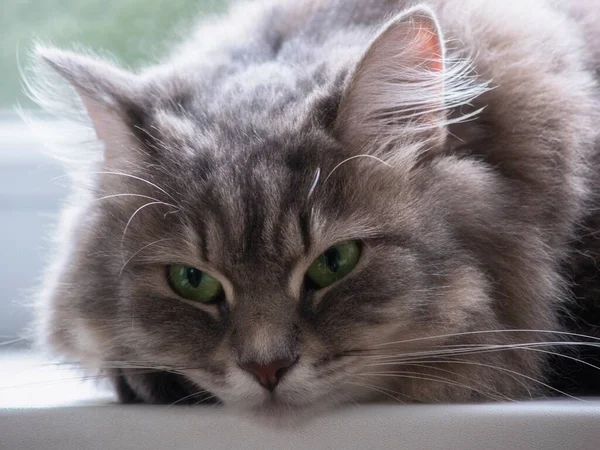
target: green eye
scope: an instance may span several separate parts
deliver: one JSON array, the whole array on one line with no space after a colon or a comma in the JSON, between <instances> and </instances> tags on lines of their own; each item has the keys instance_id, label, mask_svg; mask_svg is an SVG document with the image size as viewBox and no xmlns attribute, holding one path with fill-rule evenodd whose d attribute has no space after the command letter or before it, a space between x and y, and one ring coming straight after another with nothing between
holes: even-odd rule
<instances>
[{"instance_id":1,"label":"green eye","mask_svg":"<svg viewBox=\"0 0 600 450\"><path fill-rule=\"evenodd\" d=\"M307 274L308 278L320 288L324 288L347 276L357 265L360 255L360 245L356 242L347 242L330 248L316 259L308 269Z\"/></svg>"},{"instance_id":2,"label":"green eye","mask_svg":"<svg viewBox=\"0 0 600 450\"><path fill-rule=\"evenodd\" d=\"M218 298L222 291L222 287L221 283L211 276L204 272L192 267L181 265L173 265L168 267L169 275L169 281L172 288L177 294L186 299L203 303L208 303Z\"/></svg>"}]
</instances>

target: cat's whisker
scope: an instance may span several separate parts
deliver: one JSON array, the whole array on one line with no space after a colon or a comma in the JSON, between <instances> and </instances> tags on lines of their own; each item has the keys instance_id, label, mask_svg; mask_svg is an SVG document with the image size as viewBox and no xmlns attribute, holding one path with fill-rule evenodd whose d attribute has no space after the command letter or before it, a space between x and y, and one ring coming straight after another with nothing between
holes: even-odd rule
<instances>
[{"instance_id":1,"label":"cat's whisker","mask_svg":"<svg viewBox=\"0 0 600 450\"><path fill-rule=\"evenodd\" d=\"M314 180L310 188L308 193L307 198L310 199L316 188L320 178L321 173L321 169L319 168L317 168L317 169Z\"/></svg>"},{"instance_id":2,"label":"cat's whisker","mask_svg":"<svg viewBox=\"0 0 600 450\"><path fill-rule=\"evenodd\" d=\"M449 362L455 362L461 364L484 367L502 371L516 376L524 378L533 382L538 385L550 390L561 395L572 399L577 401L584 402L589 402L589 401L572 395L567 393L552 386L544 382L529 376L513 370L484 363L466 360L454 360L454 359Z\"/></svg>"},{"instance_id":3,"label":"cat's whisker","mask_svg":"<svg viewBox=\"0 0 600 450\"><path fill-rule=\"evenodd\" d=\"M514 348L518 346L541 345L559 345L555 342L536 342L532 343L506 344L469 344L445 345L433 346L429 349L409 352L405 351L401 351L397 354L392 354L387 348L383 354L384 349L368 349L346 352L346 356L359 356L378 361L383 361L393 359L419 357L435 355L453 354L474 353L487 350L504 349ZM594 344L583 343L582 345L590 345L594 346Z\"/></svg>"},{"instance_id":4,"label":"cat's whisker","mask_svg":"<svg viewBox=\"0 0 600 450\"><path fill-rule=\"evenodd\" d=\"M540 385L557 393L577 400L582 400L577 397L572 396L549 385L526 375L509 369L473 361L457 359L453 356L457 353L446 353L441 355L436 351L421 356L426 357L444 356L449 359L433 360L414 358L404 358L400 356L396 358L392 357L387 361L367 364L366 367L379 366L415 366L419 363L427 363L431 364L438 363L451 364L455 363L471 365L490 368L502 371L512 376L519 376L530 380ZM553 346L563 344L562 342L557 343L554 342L550 343L531 343L528 345L521 344L509 346L502 348L496 348L475 351L468 354L508 350L522 350L538 352L568 359L592 368L600 372L600 367L575 357L548 350L541 349L536 347L547 345ZM532 394L525 384L519 381L519 382L527 391L531 399ZM571 342L572 345L589 345L589 343L581 343ZM477 343L472 346L477 346Z\"/></svg>"},{"instance_id":5,"label":"cat's whisker","mask_svg":"<svg viewBox=\"0 0 600 450\"><path fill-rule=\"evenodd\" d=\"M338 392L330 392L325 395L327 399L330 404L336 406L347 403L348 399L344 396Z\"/></svg>"},{"instance_id":6,"label":"cat's whisker","mask_svg":"<svg viewBox=\"0 0 600 450\"><path fill-rule=\"evenodd\" d=\"M166 219L166 217L172 214L176 214L181 212L180 208L175 210L167 212L163 215L163 219Z\"/></svg>"},{"instance_id":7,"label":"cat's whisker","mask_svg":"<svg viewBox=\"0 0 600 450\"><path fill-rule=\"evenodd\" d=\"M532 351L552 355L571 360L589 367L599 371L598 373L600 377L600 367L576 357L571 356L563 354L556 352L545 350L537 348L524 348L524 350Z\"/></svg>"},{"instance_id":8,"label":"cat's whisker","mask_svg":"<svg viewBox=\"0 0 600 450\"><path fill-rule=\"evenodd\" d=\"M457 372L430 365L424 364L418 364L412 363L407 366L412 367L419 367L431 370L438 372L443 372L453 376L461 378L465 380L470 383L474 383L478 385L483 388L490 389L486 384L478 380L474 380L474 379L462 374L457 373ZM510 398L508 395L502 393L495 389L491 388L493 392L493 394L505 401L514 402L515 400ZM533 398L531 393L524 383L519 380L515 377L511 375L513 379L520 384L528 391L530 398Z\"/></svg>"},{"instance_id":9,"label":"cat's whisker","mask_svg":"<svg viewBox=\"0 0 600 450\"><path fill-rule=\"evenodd\" d=\"M388 163L380 158L377 157L369 154L359 154L361 155L356 155L348 158L344 160L335 166L330 172L327 176L324 181L325 185L329 179L337 169L341 167L344 164L352 160L359 158L369 158L375 160L384 165L391 168L393 166Z\"/></svg>"},{"instance_id":10,"label":"cat's whisker","mask_svg":"<svg viewBox=\"0 0 600 450\"><path fill-rule=\"evenodd\" d=\"M358 407L359 405L357 401L355 400L350 396L338 391L333 391L327 394L335 400L334 395L341 397L342 401L339 403L348 403L354 407Z\"/></svg>"},{"instance_id":11,"label":"cat's whisker","mask_svg":"<svg viewBox=\"0 0 600 450\"><path fill-rule=\"evenodd\" d=\"M477 393L484 397L488 398L493 401L498 401L498 398L487 392L482 391L472 386L471 386L453 381L446 377L432 375L430 374L424 374L420 372L402 371L386 371L382 372L362 372L356 376L366 376L364 377L373 376L383 377L406 378L415 380L430 381L434 381L456 387L464 388Z\"/></svg>"},{"instance_id":12,"label":"cat's whisker","mask_svg":"<svg viewBox=\"0 0 600 450\"><path fill-rule=\"evenodd\" d=\"M92 374L76 376L45 381L18 383L7 385L0 385L0 391L24 388L30 388L43 387L57 385L63 385L73 383L84 383L109 380L114 376L109 373L95 373L97 374ZM142 375L159 373L160 372L164 372L164 370L142 370L136 371L136 374ZM27 371L19 371L19 373L25 372ZM76 369L72 369L75 373Z\"/></svg>"},{"instance_id":13,"label":"cat's whisker","mask_svg":"<svg viewBox=\"0 0 600 450\"><path fill-rule=\"evenodd\" d=\"M109 360L103 360L103 364L123 364L136 365L136 364L140 365L156 367L163 368L178 368L181 366L176 366L164 364L156 364L155 362L146 360L135 360L129 359L117 360L113 360L107 359ZM76 360L70 361L62 361L54 363L52 361L50 364L62 365L67 364L78 364L81 362ZM181 367L184 369L188 367Z\"/></svg>"},{"instance_id":14,"label":"cat's whisker","mask_svg":"<svg viewBox=\"0 0 600 450\"><path fill-rule=\"evenodd\" d=\"M122 369L143 370L148 369L157 372L165 372L174 374L179 375L184 375L184 370L198 370L201 368L174 368L170 367L158 366L135 364L116 364L112 365L106 364L102 366L101 370L118 369Z\"/></svg>"},{"instance_id":15,"label":"cat's whisker","mask_svg":"<svg viewBox=\"0 0 600 450\"><path fill-rule=\"evenodd\" d=\"M135 197L147 199L155 201L160 202L160 200L153 197L141 194L127 193L120 193L122 194L117 194L107 195L102 197L96 198L93 201L95 202L113 198L126 197Z\"/></svg>"},{"instance_id":16,"label":"cat's whisker","mask_svg":"<svg viewBox=\"0 0 600 450\"><path fill-rule=\"evenodd\" d=\"M0 385L0 392L3 390L10 390L20 388L37 387L41 387L67 384L77 382L82 382L91 381L99 379L105 379L109 378L108 375L98 374L100 375L86 375L77 377L63 378L55 380L32 382L27 382L20 384L17 381L15 384L7 385Z\"/></svg>"},{"instance_id":17,"label":"cat's whisker","mask_svg":"<svg viewBox=\"0 0 600 450\"><path fill-rule=\"evenodd\" d=\"M454 355L457 354L472 354L485 353L497 350L509 350L534 345L545 345L542 343L526 343L522 344L494 344L478 346L460 346L453 348L444 348L444 347L412 352L401 352L397 354L388 354L364 355L365 358L369 358L376 361L383 361L394 360L400 358L404 360L409 360L412 358L419 358L429 356ZM550 344L555 346L555 343Z\"/></svg>"},{"instance_id":18,"label":"cat's whisker","mask_svg":"<svg viewBox=\"0 0 600 450\"><path fill-rule=\"evenodd\" d=\"M397 355L377 356L370 356L370 358L381 361L395 360L410 361L411 358L418 358L430 356L445 356L472 354L478 354L509 350L517 350L521 349L525 350L537 347L554 347L561 346L570 347L588 346L598 348L598 344L578 342L535 342L531 343L507 344L497 344L478 346L468 346L464 348L438 349L417 352L401 353Z\"/></svg>"},{"instance_id":19,"label":"cat's whisker","mask_svg":"<svg viewBox=\"0 0 600 450\"><path fill-rule=\"evenodd\" d=\"M210 394L206 397L201 399L193 404L193 406L195 406L203 403L213 399L217 398L216 395ZM215 406L217 405L212 405Z\"/></svg>"},{"instance_id":20,"label":"cat's whisker","mask_svg":"<svg viewBox=\"0 0 600 450\"><path fill-rule=\"evenodd\" d=\"M406 403L401 399L395 396L398 395L408 398L415 401L416 399L408 395L397 392L393 390L377 386L362 382L356 382L344 380L343 383L357 386L362 387L373 390L386 396L400 403Z\"/></svg>"},{"instance_id":21,"label":"cat's whisker","mask_svg":"<svg viewBox=\"0 0 600 450\"><path fill-rule=\"evenodd\" d=\"M536 346L518 347L517 349L536 352L568 359L589 367L599 371L600 375L600 367L579 358L553 351L536 348L539 344L534 345ZM448 355L446 356L452 357L452 355ZM453 359L448 362L455 361ZM498 369L503 370L499 366Z\"/></svg>"},{"instance_id":22,"label":"cat's whisker","mask_svg":"<svg viewBox=\"0 0 600 450\"><path fill-rule=\"evenodd\" d=\"M163 242L167 241L171 241L175 239L171 238L164 238L166 239L161 239L150 243L144 246L138 250L134 253L132 255L127 261L125 261L121 268L119 272L119 277L121 276L126 266L140 253L153 245Z\"/></svg>"},{"instance_id":23,"label":"cat's whisker","mask_svg":"<svg viewBox=\"0 0 600 450\"><path fill-rule=\"evenodd\" d=\"M490 334L511 333L526 333L549 334L554 334L564 336L582 338L588 339L600 342L600 338L582 334L568 332L564 331L552 330L524 329L499 329L497 330L483 330L444 334L427 336L383 343L377 345L374 347L382 347L390 345L394 345L403 344L421 341L450 338L466 336Z\"/></svg>"},{"instance_id":24,"label":"cat's whisker","mask_svg":"<svg viewBox=\"0 0 600 450\"><path fill-rule=\"evenodd\" d=\"M170 371L172 372L185 370L190 368L181 368L162 365L157 365L150 362L120 361L104 361L102 366L94 369L100 371L114 369L149 369L155 371ZM32 368L39 367L51 367L57 370L79 370L81 363L78 361L66 361L64 362L51 362L36 364L32 366Z\"/></svg>"},{"instance_id":25,"label":"cat's whisker","mask_svg":"<svg viewBox=\"0 0 600 450\"><path fill-rule=\"evenodd\" d=\"M449 364L456 363L465 365L469 365L488 368L501 371L507 374L516 381L523 387L524 387L528 394L530 399L532 399L533 395L531 391L524 382L517 378L520 377L530 380L537 384L550 389L562 395L566 395L570 397L575 400L582 400L578 398L570 395L550 386L542 381L534 379L534 378L513 370L498 366L489 364L466 360L456 359L452 359L448 361Z\"/></svg>"},{"instance_id":26,"label":"cat's whisker","mask_svg":"<svg viewBox=\"0 0 600 450\"><path fill-rule=\"evenodd\" d=\"M201 370L201 367L179 366L173 366L157 364L147 361L124 361L109 361L104 361L101 367L95 369L99 371L104 371L114 369L148 370L151 372L166 372L184 376L186 370ZM78 361L69 361L65 362L52 362L39 364L38 367L54 367L58 369L71 370L77 370L80 364Z\"/></svg>"},{"instance_id":27,"label":"cat's whisker","mask_svg":"<svg viewBox=\"0 0 600 450\"><path fill-rule=\"evenodd\" d=\"M398 365L402 367L421 367L449 373L455 376L462 376L459 374L449 370L442 369L430 364L450 364L455 361L464 364L468 364L472 361L464 360L457 360L454 359L450 360L433 360L417 361ZM526 384L517 377L519 376L509 373L508 375L525 389L530 399L533 399L533 394ZM507 401L516 401L506 395L501 393L494 389L494 392L498 395L503 397ZM490 365L488 365L489 368L506 372L501 367ZM462 377L467 379L472 382L474 381L470 378L463 375ZM483 385L486 387L483 383L475 381L475 382Z\"/></svg>"},{"instance_id":28,"label":"cat's whisker","mask_svg":"<svg viewBox=\"0 0 600 450\"><path fill-rule=\"evenodd\" d=\"M159 201L155 201L153 202L149 202L136 209L127 222L122 235L121 242L121 248L123 247L127 231L131 223L137 214L144 209L150 206L157 205L162 205L174 208L176 208L175 206L168 203L163 202Z\"/></svg>"},{"instance_id":29,"label":"cat's whisker","mask_svg":"<svg viewBox=\"0 0 600 450\"><path fill-rule=\"evenodd\" d=\"M211 395L198 401L194 403L193 402L193 406L196 406L214 399L218 399L215 395ZM213 403L216 403L212 405L213 407L218 406L218 401Z\"/></svg>"},{"instance_id":30,"label":"cat's whisker","mask_svg":"<svg viewBox=\"0 0 600 450\"><path fill-rule=\"evenodd\" d=\"M453 359L419 361L419 363L423 363L433 364L437 363L442 364L459 364L470 365L489 368L491 369L498 370L526 379L554 392L578 401L587 402L586 400L576 397L558 389L542 381L516 371L502 367L487 364L473 361L456 359L452 358ZM375 364L375 366L385 366L389 365L396 366L411 366L412 362L399 362L393 363Z\"/></svg>"},{"instance_id":31,"label":"cat's whisker","mask_svg":"<svg viewBox=\"0 0 600 450\"><path fill-rule=\"evenodd\" d=\"M156 184L138 176L133 175L125 173L112 171L95 171L90 174L110 175L121 176L131 178L145 183L157 189L166 195L170 198L177 204L177 200L165 190Z\"/></svg>"},{"instance_id":32,"label":"cat's whisker","mask_svg":"<svg viewBox=\"0 0 600 450\"><path fill-rule=\"evenodd\" d=\"M19 343L27 342L31 340L31 337L21 337L19 338L15 338L11 340L0 342L0 347L13 345Z\"/></svg>"},{"instance_id":33,"label":"cat's whisker","mask_svg":"<svg viewBox=\"0 0 600 450\"><path fill-rule=\"evenodd\" d=\"M169 405L168 408L170 408L174 406L191 398L199 396L204 394L205 395L213 396L214 397L213 395L204 390L200 390L185 396L177 400ZM201 400L205 402L206 399Z\"/></svg>"}]
</instances>

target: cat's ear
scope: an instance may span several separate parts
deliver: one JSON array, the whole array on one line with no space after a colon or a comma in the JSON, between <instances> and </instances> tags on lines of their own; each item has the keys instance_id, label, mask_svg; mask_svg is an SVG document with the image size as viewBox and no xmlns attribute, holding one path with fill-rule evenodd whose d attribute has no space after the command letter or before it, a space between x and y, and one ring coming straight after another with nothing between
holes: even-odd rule
<instances>
[{"instance_id":1,"label":"cat's ear","mask_svg":"<svg viewBox=\"0 0 600 450\"><path fill-rule=\"evenodd\" d=\"M118 68L111 64L100 59L52 48L38 48L36 53L39 58L70 83L80 98L94 128L97 138L103 142L105 150L104 157L107 162L117 159L124 155L131 146L136 144L134 137L133 128L142 111L140 89L141 84L138 76L134 74Z\"/></svg>"},{"instance_id":2,"label":"cat's ear","mask_svg":"<svg viewBox=\"0 0 600 450\"><path fill-rule=\"evenodd\" d=\"M445 138L445 90L446 68L444 43L440 28L433 12L427 7L418 6L398 15L383 26L366 51L352 73L341 99L336 122L336 131L341 141L350 145L368 146L379 140L389 142L390 138L406 138L408 133L439 142Z\"/></svg>"}]
</instances>

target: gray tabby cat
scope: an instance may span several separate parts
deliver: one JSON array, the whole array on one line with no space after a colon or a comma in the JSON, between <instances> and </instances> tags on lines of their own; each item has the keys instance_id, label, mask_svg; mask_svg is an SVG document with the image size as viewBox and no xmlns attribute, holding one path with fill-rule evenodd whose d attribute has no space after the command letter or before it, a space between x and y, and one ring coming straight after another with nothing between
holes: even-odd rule
<instances>
[{"instance_id":1,"label":"gray tabby cat","mask_svg":"<svg viewBox=\"0 0 600 450\"><path fill-rule=\"evenodd\" d=\"M600 60L599 2L452 0L441 1L344 0L272 1L237 6L224 19L208 19L170 58L138 72L129 72L97 57L38 47L39 60L73 86L104 155L87 173L88 185L64 212L55 262L44 281L45 291L39 305L39 326L46 342L64 358L78 362L88 371L110 377L122 402L199 403L211 399L242 409L273 415L352 401L388 400L442 402L519 399L558 392L552 380L559 367L549 356L571 331L582 332L568 310L583 312L596 301L593 204L597 201L598 78L595 70ZM40 77L34 96L55 111L72 103L51 79ZM570 291L589 284L576 296Z\"/></svg>"}]
</instances>

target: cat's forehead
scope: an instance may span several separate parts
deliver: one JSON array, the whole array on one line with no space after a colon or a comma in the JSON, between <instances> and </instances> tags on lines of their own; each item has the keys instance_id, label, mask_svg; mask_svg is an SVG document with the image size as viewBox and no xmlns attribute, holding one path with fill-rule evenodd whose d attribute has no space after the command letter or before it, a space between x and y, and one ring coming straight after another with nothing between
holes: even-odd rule
<instances>
[{"instance_id":1,"label":"cat's forehead","mask_svg":"<svg viewBox=\"0 0 600 450\"><path fill-rule=\"evenodd\" d=\"M333 104L327 101L339 93L307 80L298 89L298 82L264 74L259 78L245 83L239 78L214 82L214 99L205 90L180 105L167 101L152 114L152 129L169 149L169 159L177 165L170 182L179 185L175 189L184 196L191 222L186 231L199 245L205 258L225 269L243 266L261 269L268 265L287 271L285 265L294 263L311 248L324 249L342 239L353 226L349 219L364 203L368 194L360 195L357 185L346 180L353 177L355 165L344 170L333 170L351 155L341 145L319 115Z\"/></svg>"},{"instance_id":2,"label":"cat's forehead","mask_svg":"<svg viewBox=\"0 0 600 450\"><path fill-rule=\"evenodd\" d=\"M155 108L143 126L144 132L151 137L152 145L165 148L169 153L169 157L178 158L200 157L210 155L218 159L230 159L239 155L249 158L257 165L272 164L281 160L276 154L300 158L303 148L305 154L311 154L313 161L320 156L314 153L315 146L326 150L336 144L328 134L328 130L318 126L316 118L316 106L314 113L305 107L295 110L291 107L286 111L269 108L267 104L250 108L242 103L236 107L229 105L234 111L218 111L200 110L196 107L184 110L168 106Z\"/></svg>"},{"instance_id":3,"label":"cat's forehead","mask_svg":"<svg viewBox=\"0 0 600 450\"><path fill-rule=\"evenodd\" d=\"M251 134L244 140L232 139L222 136L204 138L203 146L191 149L178 172L172 174L171 182L178 184L175 189L180 195L190 221L186 229L190 241L197 242L203 259L230 273L231 278L238 278L241 273L250 277L253 267L260 275L268 266L270 275L287 276L298 261L312 251L323 250L350 236L356 226L355 213L359 212L367 200L357 192L358 185L344 181L353 170L331 172L346 157L334 140L322 132L306 130L302 132L273 133L263 129Z\"/></svg>"},{"instance_id":4,"label":"cat's forehead","mask_svg":"<svg viewBox=\"0 0 600 450\"><path fill-rule=\"evenodd\" d=\"M319 175L319 161L304 157L301 151L285 147L274 140L264 146L229 155L214 163L213 170L206 174L203 181L190 186L187 199L194 219L193 233L197 233L206 258L221 261L225 267L233 267L243 262L274 261L279 265L287 259L293 259L313 245L310 220L315 207L319 208L311 198L311 188Z\"/></svg>"},{"instance_id":5,"label":"cat's forehead","mask_svg":"<svg viewBox=\"0 0 600 450\"><path fill-rule=\"evenodd\" d=\"M289 65L272 62L259 64L219 67L186 68L177 74L170 73L152 80L147 88L151 122L165 132L175 136L193 133L222 146L228 143L237 144L250 140L276 134L283 135L297 133L300 128L306 134L306 124L317 121L324 109L331 110L336 108L333 104L340 96L344 71L342 67L322 63L306 66L300 71Z\"/></svg>"}]
</instances>

